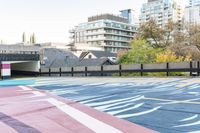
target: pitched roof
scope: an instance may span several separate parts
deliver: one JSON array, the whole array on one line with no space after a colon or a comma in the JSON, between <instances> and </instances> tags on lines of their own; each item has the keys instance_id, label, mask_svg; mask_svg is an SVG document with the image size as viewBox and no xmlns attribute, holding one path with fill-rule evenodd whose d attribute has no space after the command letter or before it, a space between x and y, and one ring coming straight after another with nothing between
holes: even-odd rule
<instances>
[{"instance_id":1,"label":"pitched roof","mask_svg":"<svg viewBox=\"0 0 200 133\"><path fill-rule=\"evenodd\" d=\"M82 52L80 56L78 57L81 59L83 59L86 55L87 57L87 54L91 53L97 57L97 58L110 57L117 57L117 54L116 53L112 53L107 51L89 51L85 52Z\"/></svg>"},{"instance_id":2,"label":"pitched roof","mask_svg":"<svg viewBox=\"0 0 200 133\"><path fill-rule=\"evenodd\" d=\"M88 51L90 52L96 56L97 58L108 57L117 57L117 54L116 53L112 53L107 51Z\"/></svg>"},{"instance_id":3,"label":"pitched roof","mask_svg":"<svg viewBox=\"0 0 200 133\"><path fill-rule=\"evenodd\" d=\"M75 56L72 52L58 49L51 48L47 48L45 49L44 50L44 56L46 57L45 64L46 65L41 65L41 67L55 67L67 67L84 66L96 66L107 65L111 65L116 64L107 58L89 59L87 59L79 60L79 58Z\"/></svg>"}]
</instances>

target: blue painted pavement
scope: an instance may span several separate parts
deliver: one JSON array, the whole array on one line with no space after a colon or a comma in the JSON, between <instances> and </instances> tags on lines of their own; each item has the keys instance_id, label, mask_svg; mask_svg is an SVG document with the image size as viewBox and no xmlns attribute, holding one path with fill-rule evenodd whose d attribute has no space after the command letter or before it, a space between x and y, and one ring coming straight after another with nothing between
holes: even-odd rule
<instances>
[{"instance_id":1,"label":"blue painted pavement","mask_svg":"<svg viewBox=\"0 0 200 133\"><path fill-rule=\"evenodd\" d=\"M160 132L167 133L200 133L200 78L39 78L31 80L33 83L29 85L35 88L45 90L62 97L70 99L82 103L86 105L94 108L98 110L106 112L112 115L146 127Z\"/></svg>"}]
</instances>

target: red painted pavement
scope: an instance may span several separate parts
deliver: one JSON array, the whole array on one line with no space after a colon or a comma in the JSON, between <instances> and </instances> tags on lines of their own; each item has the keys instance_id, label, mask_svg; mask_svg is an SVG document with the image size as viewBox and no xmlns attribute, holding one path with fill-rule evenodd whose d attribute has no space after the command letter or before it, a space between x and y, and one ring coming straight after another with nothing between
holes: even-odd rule
<instances>
[{"instance_id":1,"label":"red painted pavement","mask_svg":"<svg viewBox=\"0 0 200 133\"><path fill-rule=\"evenodd\" d=\"M0 133L91 133L95 132L108 133L154 133L156 132L124 120L114 117L103 112L101 112L81 104L49 94L49 93L33 89L29 87L20 87L0 88Z\"/></svg>"}]
</instances>

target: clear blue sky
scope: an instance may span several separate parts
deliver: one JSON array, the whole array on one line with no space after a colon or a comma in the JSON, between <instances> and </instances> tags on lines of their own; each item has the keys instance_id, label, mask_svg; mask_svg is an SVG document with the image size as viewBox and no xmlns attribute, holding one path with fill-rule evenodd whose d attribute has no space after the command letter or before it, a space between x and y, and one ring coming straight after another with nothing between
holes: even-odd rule
<instances>
[{"instance_id":1,"label":"clear blue sky","mask_svg":"<svg viewBox=\"0 0 200 133\"><path fill-rule=\"evenodd\" d=\"M13 43L21 41L22 32L26 32L28 35L35 32L37 38L37 42L69 42L68 35L68 30L79 23L86 21L88 16L104 13L112 13L117 14L119 10L131 8L132 9L139 11L142 3L146 2L148 0L0 0L0 39L4 40L8 43Z\"/></svg>"}]
</instances>

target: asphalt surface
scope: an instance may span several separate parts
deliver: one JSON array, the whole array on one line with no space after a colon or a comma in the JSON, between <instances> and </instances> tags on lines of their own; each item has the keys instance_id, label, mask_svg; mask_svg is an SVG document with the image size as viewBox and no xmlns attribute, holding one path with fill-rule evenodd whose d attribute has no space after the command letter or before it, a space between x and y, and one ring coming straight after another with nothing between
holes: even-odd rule
<instances>
[{"instance_id":1,"label":"asphalt surface","mask_svg":"<svg viewBox=\"0 0 200 133\"><path fill-rule=\"evenodd\" d=\"M101 111L106 112L110 114L119 118L124 119L129 121L160 132L165 133L200 133L200 78L39 78L37 79L33 79L19 80L14 84L18 83L23 82L24 85L29 85L35 88L42 90L46 90L52 93L60 96L66 98L71 99L77 102L82 103L86 105ZM2 82L0 86L7 84ZM8 82L14 82L12 81L5 81Z\"/></svg>"}]
</instances>

